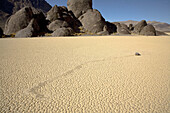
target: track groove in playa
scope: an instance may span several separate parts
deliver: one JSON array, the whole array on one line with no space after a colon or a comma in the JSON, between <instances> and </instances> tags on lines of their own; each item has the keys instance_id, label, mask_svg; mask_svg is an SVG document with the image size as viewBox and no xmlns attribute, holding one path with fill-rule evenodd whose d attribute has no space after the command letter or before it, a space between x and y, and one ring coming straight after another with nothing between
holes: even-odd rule
<instances>
[{"instance_id":1,"label":"track groove in playa","mask_svg":"<svg viewBox=\"0 0 170 113\"><path fill-rule=\"evenodd\" d=\"M29 92L33 94L34 95L36 96L34 97L40 98L44 98L45 96L36 92L36 90L40 88L45 86L47 84L54 81L59 78L64 76L68 76L69 74L73 73L77 70L81 69L84 65L91 63L99 62L103 62L108 60L112 60L109 58L103 58L105 59L97 60L89 61L79 65L75 66L74 68L67 71L62 74L61 75L54 78L49 79L45 81L41 82L36 86L33 87L27 91L25 92ZM128 56L116 57L112 57L113 61L115 59L121 58L134 57L132 56L136 57L133 55L126 55Z\"/></svg>"}]
</instances>

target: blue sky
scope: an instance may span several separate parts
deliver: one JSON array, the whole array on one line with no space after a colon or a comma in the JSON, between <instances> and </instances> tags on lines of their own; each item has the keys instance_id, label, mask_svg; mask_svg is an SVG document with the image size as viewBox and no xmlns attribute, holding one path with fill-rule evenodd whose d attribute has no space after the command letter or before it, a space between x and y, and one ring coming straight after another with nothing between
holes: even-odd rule
<instances>
[{"instance_id":1,"label":"blue sky","mask_svg":"<svg viewBox=\"0 0 170 113\"><path fill-rule=\"evenodd\" d=\"M139 21L145 19L143 20L151 21L155 21L166 22L170 24L170 0L93 0L93 8L99 10L104 18L108 21L112 22L119 21L134 20ZM67 0L46 0L47 2L53 6L55 5L62 6L67 6Z\"/></svg>"}]
</instances>

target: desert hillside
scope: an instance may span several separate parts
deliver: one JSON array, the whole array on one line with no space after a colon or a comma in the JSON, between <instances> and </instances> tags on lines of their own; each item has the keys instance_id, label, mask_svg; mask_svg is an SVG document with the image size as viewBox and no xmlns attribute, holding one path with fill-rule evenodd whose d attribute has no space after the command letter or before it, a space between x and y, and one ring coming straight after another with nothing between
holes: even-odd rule
<instances>
[{"instance_id":1,"label":"desert hillside","mask_svg":"<svg viewBox=\"0 0 170 113\"><path fill-rule=\"evenodd\" d=\"M0 113L11 112L24 112L28 113L33 112L54 112L52 113L61 112L109 112L139 112L168 113L170 104L169 102L170 88L169 84L170 82L169 75L170 77L170 53L169 48L170 36L149 37L143 36L110 36L106 37L102 36L103 37L79 37L75 38L71 37L61 38L33 38L5 39L0 39L0 109ZM135 56L135 52L139 52L142 56Z\"/></svg>"}]
</instances>

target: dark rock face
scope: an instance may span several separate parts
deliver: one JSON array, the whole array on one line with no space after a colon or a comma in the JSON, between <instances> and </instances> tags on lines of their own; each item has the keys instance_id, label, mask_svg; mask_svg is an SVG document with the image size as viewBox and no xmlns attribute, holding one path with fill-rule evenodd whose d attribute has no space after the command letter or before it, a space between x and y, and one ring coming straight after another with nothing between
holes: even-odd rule
<instances>
[{"instance_id":1,"label":"dark rock face","mask_svg":"<svg viewBox=\"0 0 170 113\"><path fill-rule=\"evenodd\" d=\"M62 6L57 7L59 6L54 6L47 14L47 20L51 21L52 22L56 20L60 20L65 21L69 24L69 26L73 28L73 30L77 31L75 30L77 30L80 25L81 27L81 23L80 22L74 15L71 11L67 11L69 10L65 7L64 6L60 7Z\"/></svg>"},{"instance_id":2,"label":"dark rock face","mask_svg":"<svg viewBox=\"0 0 170 113\"><path fill-rule=\"evenodd\" d=\"M0 28L0 39L2 37L3 33L3 31L1 27Z\"/></svg>"},{"instance_id":3,"label":"dark rock face","mask_svg":"<svg viewBox=\"0 0 170 113\"><path fill-rule=\"evenodd\" d=\"M73 31L71 28L60 28L56 30L52 33L52 36L56 37L65 36L72 36L74 32Z\"/></svg>"},{"instance_id":4,"label":"dark rock face","mask_svg":"<svg viewBox=\"0 0 170 113\"><path fill-rule=\"evenodd\" d=\"M68 0L67 3L68 10L71 10L77 18L78 18L87 11L87 10L92 9L92 0Z\"/></svg>"},{"instance_id":5,"label":"dark rock face","mask_svg":"<svg viewBox=\"0 0 170 113\"><path fill-rule=\"evenodd\" d=\"M120 34L131 34L127 26L128 25L117 23L117 33Z\"/></svg>"},{"instance_id":6,"label":"dark rock face","mask_svg":"<svg viewBox=\"0 0 170 113\"><path fill-rule=\"evenodd\" d=\"M67 28L70 27L68 23L66 21L60 20L57 20L53 21L53 22L49 24L48 28L50 29L48 30L54 31L58 29L63 27Z\"/></svg>"},{"instance_id":7,"label":"dark rock face","mask_svg":"<svg viewBox=\"0 0 170 113\"><path fill-rule=\"evenodd\" d=\"M15 33L27 27L31 20L34 18L37 22L40 28L41 29L37 31L39 32L48 32L48 30L46 26L48 24L45 17L43 13L38 11L35 8L34 11L36 14L34 14L32 9L34 8L30 7L25 7L23 8L10 17L7 21L5 27L5 34L7 35L11 35L9 34Z\"/></svg>"},{"instance_id":8,"label":"dark rock face","mask_svg":"<svg viewBox=\"0 0 170 113\"><path fill-rule=\"evenodd\" d=\"M8 18L13 14L14 14L22 8L26 7L27 6L33 7L37 10L39 10L45 13L51 9L51 6L44 0L0 0L0 28L1 26L4 30L5 23Z\"/></svg>"},{"instance_id":9,"label":"dark rock face","mask_svg":"<svg viewBox=\"0 0 170 113\"><path fill-rule=\"evenodd\" d=\"M33 17L37 23L39 27L40 28L36 31L37 33L37 35L41 35L42 36L47 32L49 32L48 27L47 29L48 21L46 19L45 15L41 12L40 12L36 14L35 13Z\"/></svg>"},{"instance_id":10,"label":"dark rock face","mask_svg":"<svg viewBox=\"0 0 170 113\"><path fill-rule=\"evenodd\" d=\"M141 30L146 26L147 26L147 22L144 20L141 21L137 24L134 26L134 30L133 33L138 34L140 34Z\"/></svg>"},{"instance_id":11,"label":"dark rock face","mask_svg":"<svg viewBox=\"0 0 170 113\"><path fill-rule=\"evenodd\" d=\"M84 14L82 16L81 15L79 19L85 29L90 32L95 33L103 31L103 27L106 25L105 20L102 16L98 10L91 9L89 10Z\"/></svg>"},{"instance_id":12,"label":"dark rock face","mask_svg":"<svg viewBox=\"0 0 170 113\"><path fill-rule=\"evenodd\" d=\"M132 31L134 30L133 24L129 24L129 30Z\"/></svg>"},{"instance_id":13,"label":"dark rock face","mask_svg":"<svg viewBox=\"0 0 170 113\"><path fill-rule=\"evenodd\" d=\"M31 20L29 24L26 28L22 29L16 33L15 37L31 37L44 36L46 32L47 32L49 31L46 26L47 26L47 22L48 23L45 19L45 17L43 13L41 12L38 13L34 15L32 20Z\"/></svg>"},{"instance_id":14,"label":"dark rock face","mask_svg":"<svg viewBox=\"0 0 170 113\"><path fill-rule=\"evenodd\" d=\"M110 34L115 33L117 30L117 28L115 24L108 22L106 22L107 30L109 33Z\"/></svg>"},{"instance_id":15,"label":"dark rock face","mask_svg":"<svg viewBox=\"0 0 170 113\"><path fill-rule=\"evenodd\" d=\"M28 26L28 25L30 21L33 17L33 13L31 7L26 7L20 10L9 18L8 19L6 22L5 27L5 34L7 35L11 35L9 34L15 33L20 30Z\"/></svg>"},{"instance_id":16,"label":"dark rock face","mask_svg":"<svg viewBox=\"0 0 170 113\"><path fill-rule=\"evenodd\" d=\"M154 25L148 25L146 26L141 30L140 35L151 36L156 36L156 31L154 27L152 26Z\"/></svg>"}]
</instances>

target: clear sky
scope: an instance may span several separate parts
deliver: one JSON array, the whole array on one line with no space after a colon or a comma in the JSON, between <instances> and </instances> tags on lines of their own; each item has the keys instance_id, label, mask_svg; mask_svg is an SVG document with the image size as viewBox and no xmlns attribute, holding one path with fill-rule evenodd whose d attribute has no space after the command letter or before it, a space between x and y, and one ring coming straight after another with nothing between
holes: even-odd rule
<instances>
[{"instance_id":1,"label":"clear sky","mask_svg":"<svg viewBox=\"0 0 170 113\"><path fill-rule=\"evenodd\" d=\"M120 21L134 20L139 21L145 19L143 20L152 21L156 21L165 22L170 24L170 0L93 0L93 7L94 9L98 9L106 20L111 22ZM55 5L62 6L67 6L67 0L46 0L47 2L53 6Z\"/></svg>"}]
</instances>

